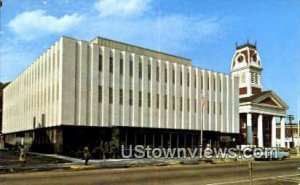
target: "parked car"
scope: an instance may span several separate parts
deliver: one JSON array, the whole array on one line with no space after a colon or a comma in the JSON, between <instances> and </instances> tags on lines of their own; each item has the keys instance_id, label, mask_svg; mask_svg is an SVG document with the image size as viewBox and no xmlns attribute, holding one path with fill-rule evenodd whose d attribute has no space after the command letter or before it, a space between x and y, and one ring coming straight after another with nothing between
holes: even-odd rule
<instances>
[{"instance_id":1,"label":"parked car","mask_svg":"<svg viewBox=\"0 0 300 185\"><path fill-rule=\"evenodd\" d=\"M284 151L283 149L279 148L261 148L261 150L255 150L256 152L254 155L253 153L255 161L256 160L282 160L290 157L290 155L288 151Z\"/></svg>"}]
</instances>

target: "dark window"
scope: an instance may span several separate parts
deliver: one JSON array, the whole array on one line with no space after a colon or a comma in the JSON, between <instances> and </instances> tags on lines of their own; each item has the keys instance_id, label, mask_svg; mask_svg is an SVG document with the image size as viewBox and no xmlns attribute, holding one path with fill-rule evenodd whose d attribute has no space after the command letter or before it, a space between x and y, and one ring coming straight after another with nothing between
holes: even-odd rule
<instances>
[{"instance_id":1,"label":"dark window","mask_svg":"<svg viewBox=\"0 0 300 185\"><path fill-rule=\"evenodd\" d=\"M129 65L130 71L130 76L133 76L133 64L132 57L130 57L130 67Z\"/></svg>"},{"instance_id":2,"label":"dark window","mask_svg":"<svg viewBox=\"0 0 300 185\"><path fill-rule=\"evenodd\" d=\"M139 62L139 78L142 78L142 64L143 63Z\"/></svg>"},{"instance_id":3,"label":"dark window","mask_svg":"<svg viewBox=\"0 0 300 185\"><path fill-rule=\"evenodd\" d=\"M209 112L210 105L209 107L209 101L205 102L207 103L207 112L209 115L210 110Z\"/></svg>"},{"instance_id":4,"label":"dark window","mask_svg":"<svg viewBox=\"0 0 300 185\"><path fill-rule=\"evenodd\" d=\"M168 78L167 77L167 68L165 68L165 82L167 83Z\"/></svg>"},{"instance_id":5,"label":"dark window","mask_svg":"<svg viewBox=\"0 0 300 185\"><path fill-rule=\"evenodd\" d=\"M148 80L151 80L151 65L149 63L148 68Z\"/></svg>"},{"instance_id":6,"label":"dark window","mask_svg":"<svg viewBox=\"0 0 300 185\"><path fill-rule=\"evenodd\" d=\"M123 91L124 90L120 89L120 96L119 94L120 98L119 102L120 101L119 103L122 105L123 103Z\"/></svg>"},{"instance_id":7,"label":"dark window","mask_svg":"<svg viewBox=\"0 0 300 185\"><path fill-rule=\"evenodd\" d=\"M189 113L190 109L190 100L191 99L187 98L187 110Z\"/></svg>"},{"instance_id":8,"label":"dark window","mask_svg":"<svg viewBox=\"0 0 300 185\"><path fill-rule=\"evenodd\" d=\"M102 102L102 86L99 86L99 93L98 91L99 95L98 99L101 104Z\"/></svg>"},{"instance_id":9,"label":"dark window","mask_svg":"<svg viewBox=\"0 0 300 185\"><path fill-rule=\"evenodd\" d=\"M219 103L219 112L220 116L222 113L222 109L221 105L222 105L220 101Z\"/></svg>"},{"instance_id":10,"label":"dark window","mask_svg":"<svg viewBox=\"0 0 300 185\"><path fill-rule=\"evenodd\" d=\"M210 81L208 76L207 78L207 88L209 91L210 87L210 83L209 85Z\"/></svg>"},{"instance_id":11,"label":"dark window","mask_svg":"<svg viewBox=\"0 0 300 185\"><path fill-rule=\"evenodd\" d=\"M175 96L173 96L173 110L175 110Z\"/></svg>"},{"instance_id":12,"label":"dark window","mask_svg":"<svg viewBox=\"0 0 300 185\"><path fill-rule=\"evenodd\" d=\"M180 85L182 85L182 71L180 71Z\"/></svg>"},{"instance_id":13,"label":"dark window","mask_svg":"<svg viewBox=\"0 0 300 185\"><path fill-rule=\"evenodd\" d=\"M142 105L142 93L143 92L139 91L139 107L143 106Z\"/></svg>"},{"instance_id":14,"label":"dark window","mask_svg":"<svg viewBox=\"0 0 300 185\"><path fill-rule=\"evenodd\" d=\"M221 93L222 87L221 80L220 78L219 85L219 90Z\"/></svg>"},{"instance_id":15,"label":"dark window","mask_svg":"<svg viewBox=\"0 0 300 185\"><path fill-rule=\"evenodd\" d=\"M133 103L132 98L133 100L132 90L129 90L129 105L132 105Z\"/></svg>"},{"instance_id":16,"label":"dark window","mask_svg":"<svg viewBox=\"0 0 300 185\"><path fill-rule=\"evenodd\" d=\"M113 92L112 88L109 88L109 103L112 104L113 102Z\"/></svg>"},{"instance_id":17,"label":"dark window","mask_svg":"<svg viewBox=\"0 0 300 185\"><path fill-rule=\"evenodd\" d=\"M203 89L203 78L200 77L201 89L202 91Z\"/></svg>"},{"instance_id":18,"label":"dark window","mask_svg":"<svg viewBox=\"0 0 300 185\"><path fill-rule=\"evenodd\" d=\"M175 71L173 69L172 74L172 81L174 85L175 83Z\"/></svg>"},{"instance_id":19,"label":"dark window","mask_svg":"<svg viewBox=\"0 0 300 185\"><path fill-rule=\"evenodd\" d=\"M103 58L102 60L102 55L99 55L99 71L102 71L102 67L103 61L102 62Z\"/></svg>"},{"instance_id":20,"label":"dark window","mask_svg":"<svg viewBox=\"0 0 300 185\"><path fill-rule=\"evenodd\" d=\"M112 56L110 56L109 61L109 69L110 73L113 73L113 60Z\"/></svg>"},{"instance_id":21,"label":"dark window","mask_svg":"<svg viewBox=\"0 0 300 185\"><path fill-rule=\"evenodd\" d=\"M120 61L120 74L123 75L123 58L121 58ZM122 56L122 55L121 54L121 56Z\"/></svg>"},{"instance_id":22,"label":"dark window","mask_svg":"<svg viewBox=\"0 0 300 185\"><path fill-rule=\"evenodd\" d=\"M214 92L216 89L216 82L214 77L213 82Z\"/></svg>"},{"instance_id":23,"label":"dark window","mask_svg":"<svg viewBox=\"0 0 300 185\"><path fill-rule=\"evenodd\" d=\"M148 93L148 106L150 109L151 105L151 95L152 94Z\"/></svg>"},{"instance_id":24,"label":"dark window","mask_svg":"<svg viewBox=\"0 0 300 185\"><path fill-rule=\"evenodd\" d=\"M158 83L159 81L159 66L157 66L157 72L156 70L157 78Z\"/></svg>"},{"instance_id":25,"label":"dark window","mask_svg":"<svg viewBox=\"0 0 300 185\"><path fill-rule=\"evenodd\" d=\"M215 114L216 108L216 103L214 101L213 106L213 114Z\"/></svg>"},{"instance_id":26,"label":"dark window","mask_svg":"<svg viewBox=\"0 0 300 185\"><path fill-rule=\"evenodd\" d=\"M180 98L180 111L182 111L183 105L183 100L181 96Z\"/></svg>"}]
</instances>

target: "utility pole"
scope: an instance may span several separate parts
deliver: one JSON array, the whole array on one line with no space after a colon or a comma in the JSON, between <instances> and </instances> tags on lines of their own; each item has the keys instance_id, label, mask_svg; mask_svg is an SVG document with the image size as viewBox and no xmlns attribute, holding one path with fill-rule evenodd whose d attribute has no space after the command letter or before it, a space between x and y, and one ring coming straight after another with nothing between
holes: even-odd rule
<instances>
[{"instance_id":1,"label":"utility pole","mask_svg":"<svg viewBox=\"0 0 300 185\"><path fill-rule=\"evenodd\" d=\"M253 163L251 159L248 164L249 176L249 184L252 185L252 177Z\"/></svg>"},{"instance_id":2,"label":"utility pole","mask_svg":"<svg viewBox=\"0 0 300 185\"><path fill-rule=\"evenodd\" d=\"M291 129L292 143L292 144L294 148L294 143L293 130L292 121L294 118L294 116L292 115L287 115L288 121L289 119L289 124Z\"/></svg>"}]
</instances>

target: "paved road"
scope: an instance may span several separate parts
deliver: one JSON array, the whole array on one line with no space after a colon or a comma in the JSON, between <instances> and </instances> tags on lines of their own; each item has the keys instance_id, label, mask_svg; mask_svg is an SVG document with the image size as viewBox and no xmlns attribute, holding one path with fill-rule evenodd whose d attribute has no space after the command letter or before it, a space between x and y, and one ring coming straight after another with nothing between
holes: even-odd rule
<instances>
[{"instance_id":1,"label":"paved road","mask_svg":"<svg viewBox=\"0 0 300 185\"><path fill-rule=\"evenodd\" d=\"M25 173L7 174L0 175L0 185L69 185L73 184L80 185L118 185L122 184L131 185L157 185L161 184L176 185L200 185L209 184L213 185L234 184L249 184L248 167L248 163L230 163L232 164L189 165L167 166L161 167L157 166L134 168L112 169L104 169L77 171L60 171L38 172ZM297 185L300 180L300 170L297 170L298 160L288 160L284 161L259 161L254 163L253 170L254 185L270 185L274 184Z\"/></svg>"}]
</instances>

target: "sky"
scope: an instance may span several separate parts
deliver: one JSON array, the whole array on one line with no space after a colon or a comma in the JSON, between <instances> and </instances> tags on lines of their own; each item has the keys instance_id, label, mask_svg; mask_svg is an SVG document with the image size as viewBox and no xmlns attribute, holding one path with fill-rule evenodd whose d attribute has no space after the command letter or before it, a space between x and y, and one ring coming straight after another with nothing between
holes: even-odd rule
<instances>
[{"instance_id":1,"label":"sky","mask_svg":"<svg viewBox=\"0 0 300 185\"><path fill-rule=\"evenodd\" d=\"M0 51L0 81L5 82L13 80L39 56L63 35L82 40L91 40L97 36L103 37L152 49L192 59L192 65L224 73L229 74L231 62L235 49L236 43L242 44L248 41L252 43L256 42L263 66L262 79L264 90L272 90L282 98L290 107L287 113L298 116L298 101L300 97L300 0L266 0L262 1L256 0L178 0L75 0L4 0L1 10Z\"/></svg>"}]
</instances>

